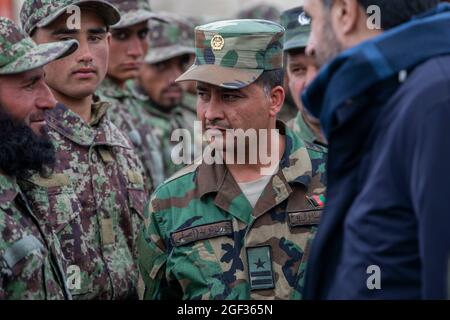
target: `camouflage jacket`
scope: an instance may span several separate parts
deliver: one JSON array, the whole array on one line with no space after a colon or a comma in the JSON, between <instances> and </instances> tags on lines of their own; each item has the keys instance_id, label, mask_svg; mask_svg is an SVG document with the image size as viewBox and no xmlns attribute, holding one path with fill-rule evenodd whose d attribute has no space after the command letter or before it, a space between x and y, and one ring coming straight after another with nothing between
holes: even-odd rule
<instances>
[{"instance_id":1,"label":"camouflage jacket","mask_svg":"<svg viewBox=\"0 0 450 320\"><path fill-rule=\"evenodd\" d=\"M70 299L70 294L67 290L64 273L60 259L61 253L59 243L53 233L45 233L38 220L30 210L24 197L14 179L0 174L0 300L10 299L17 300L29 300L34 299L39 300Z\"/></svg>"},{"instance_id":2,"label":"camouflage jacket","mask_svg":"<svg viewBox=\"0 0 450 320\"><path fill-rule=\"evenodd\" d=\"M140 114L141 118L141 122L140 127L145 127L150 126L158 129L158 132L162 133L162 135L158 135L161 140L161 156L163 160L164 174L164 179L158 185L168 178L183 167L183 165L176 165L172 160L172 149L179 143L178 141L172 142L171 139L172 133L177 129L186 129L191 133L191 137L193 137L194 123L197 120L196 111L189 107L182 104L176 107L169 113L165 113L159 110L147 95L146 95L138 88L134 82L131 81L127 83L129 89L136 100L137 110Z\"/></svg>"},{"instance_id":3,"label":"camouflage jacket","mask_svg":"<svg viewBox=\"0 0 450 320\"><path fill-rule=\"evenodd\" d=\"M58 235L67 264L66 271L70 289L74 299L118 299L137 298L138 271L136 261L137 255L136 240L144 221L143 210L147 200L142 167L129 142L125 137L106 117L108 103L99 102L92 105L92 120L89 125L79 116L61 104L47 113L48 133L55 145L57 162L54 170L45 177L37 175L19 183L38 219L42 221ZM78 272L78 281L72 277Z\"/></svg>"},{"instance_id":4,"label":"camouflage jacket","mask_svg":"<svg viewBox=\"0 0 450 320\"><path fill-rule=\"evenodd\" d=\"M279 169L266 187L253 209L225 165L193 165L185 168L158 188L152 197L148 210L148 225L140 240L139 249L139 264L146 287L145 298L152 299L180 298L187 299L301 299L309 245L315 234L323 206L326 181L324 176L326 155L317 147L306 145L279 121L280 133L286 137L286 148ZM252 262L249 268L247 255L250 251L262 246L270 249L273 259L258 260L256 269ZM258 288L259 284L268 282L271 275L275 287L251 290L251 286ZM253 280L249 282L249 272Z\"/></svg>"},{"instance_id":5,"label":"camouflage jacket","mask_svg":"<svg viewBox=\"0 0 450 320\"><path fill-rule=\"evenodd\" d=\"M134 94L128 85L123 90L110 79L106 78L97 92L103 101L107 101L112 105L107 114L111 120L120 130L126 134L133 144L135 150L144 166L144 171L147 178L147 189L153 191L155 187L164 181L166 176L164 169L164 165L165 161L163 157L164 144L164 137L168 134L164 129L155 125L151 115L146 112L142 108L140 99L134 95Z\"/></svg>"}]
</instances>

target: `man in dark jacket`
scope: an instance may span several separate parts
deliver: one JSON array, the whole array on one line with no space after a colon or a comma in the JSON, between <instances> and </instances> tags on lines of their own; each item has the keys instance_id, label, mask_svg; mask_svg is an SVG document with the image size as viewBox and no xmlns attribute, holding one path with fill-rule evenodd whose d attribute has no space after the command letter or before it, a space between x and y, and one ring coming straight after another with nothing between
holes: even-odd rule
<instances>
[{"instance_id":1,"label":"man in dark jacket","mask_svg":"<svg viewBox=\"0 0 450 320\"><path fill-rule=\"evenodd\" d=\"M312 18L312 33L308 52L315 55L320 65L330 61L303 95L304 105L319 118L329 143L328 183L327 208L311 250L304 297L310 299L443 299L447 297L448 264L450 256L450 196L446 177L450 177L450 90L450 8L449 4L435 5L440 1L424 0L367 1L363 0L336 1L326 0L306 0L305 9Z\"/></svg>"}]
</instances>

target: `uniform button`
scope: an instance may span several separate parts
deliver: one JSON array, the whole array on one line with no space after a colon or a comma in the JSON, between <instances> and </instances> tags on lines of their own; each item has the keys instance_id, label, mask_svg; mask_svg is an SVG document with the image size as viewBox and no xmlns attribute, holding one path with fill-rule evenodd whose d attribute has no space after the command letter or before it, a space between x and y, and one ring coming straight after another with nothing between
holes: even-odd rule
<instances>
[{"instance_id":1,"label":"uniform button","mask_svg":"<svg viewBox=\"0 0 450 320\"><path fill-rule=\"evenodd\" d=\"M93 153L92 156L92 160L93 162L97 162L98 160L97 154L95 153Z\"/></svg>"}]
</instances>

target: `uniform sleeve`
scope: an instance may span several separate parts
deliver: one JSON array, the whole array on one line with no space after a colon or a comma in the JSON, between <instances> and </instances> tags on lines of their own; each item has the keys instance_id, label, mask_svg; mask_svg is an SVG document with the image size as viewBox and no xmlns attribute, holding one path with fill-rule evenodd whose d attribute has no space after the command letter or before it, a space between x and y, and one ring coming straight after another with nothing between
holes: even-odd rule
<instances>
[{"instance_id":1,"label":"uniform sleeve","mask_svg":"<svg viewBox=\"0 0 450 320\"><path fill-rule=\"evenodd\" d=\"M414 123L410 123L409 133L414 136L416 142L412 149L412 163L410 179L410 195L418 221L420 254L422 266L422 299L448 299L448 290L450 247L450 191L449 187L450 171L450 106L449 99L443 100L441 95L440 101L430 105L427 109L432 110L425 119L421 119L418 126L414 126Z\"/></svg>"},{"instance_id":2,"label":"uniform sleeve","mask_svg":"<svg viewBox=\"0 0 450 320\"><path fill-rule=\"evenodd\" d=\"M144 299L151 300L160 299L160 295L161 289L164 285L165 281L165 266L167 258L166 248L157 223L156 214L153 209L152 203L151 201L145 213L148 219L139 238L139 244L138 248L139 252L139 266L145 286Z\"/></svg>"}]
</instances>

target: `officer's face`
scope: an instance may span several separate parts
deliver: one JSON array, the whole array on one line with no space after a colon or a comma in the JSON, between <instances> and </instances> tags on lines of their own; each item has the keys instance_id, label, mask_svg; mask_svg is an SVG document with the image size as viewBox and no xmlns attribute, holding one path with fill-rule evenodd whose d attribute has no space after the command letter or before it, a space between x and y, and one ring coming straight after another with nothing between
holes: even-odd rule
<instances>
[{"instance_id":1,"label":"officer's face","mask_svg":"<svg viewBox=\"0 0 450 320\"><path fill-rule=\"evenodd\" d=\"M297 107L301 111L303 110L303 106L301 101L300 96L306 87L316 76L318 71L316 66L312 57L307 56L303 51L290 51L287 55L287 69L288 81L290 92Z\"/></svg>"},{"instance_id":2,"label":"officer's face","mask_svg":"<svg viewBox=\"0 0 450 320\"><path fill-rule=\"evenodd\" d=\"M10 75L0 76L0 105L3 111L10 115L13 119L24 123L32 129L37 134L41 134L43 128L46 124L44 115L44 111L54 108L56 102L49 88L44 81L44 72L42 68L14 75Z\"/></svg>"},{"instance_id":3,"label":"officer's face","mask_svg":"<svg viewBox=\"0 0 450 320\"><path fill-rule=\"evenodd\" d=\"M139 80L140 85L151 99L161 107L168 109L170 109L180 104L183 96L182 86L174 81L185 72L187 68L189 60L189 56L180 56L169 60L154 64L145 64L140 71Z\"/></svg>"},{"instance_id":4,"label":"officer's face","mask_svg":"<svg viewBox=\"0 0 450 320\"><path fill-rule=\"evenodd\" d=\"M108 76L112 78L119 83L123 83L127 80L132 79L137 77L139 73L139 69L142 67L144 59L149 47L148 40L148 34L149 30L146 21L126 28L111 30L112 38L110 46L110 59L108 69Z\"/></svg>"},{"instance_id":5,"label":"officer's face","mask_svg":"<svg viewBox=\"0 0 450 320\"><path fill-rule=\"evenodd\" d=\"M197 114L202 123L204 131L211 130L219 132L224 136L227 129L241 129L245 130L252 129L274 129L277 114L283 105L285 96L284 89L280 86L274 87L270 93L266 93L263 87L256 83L242 89L236 90L225 89L200 82L197 87L198 94L197 107Z\"/></svg>"},{"instance_id":6,"label":"officer's face","mask_svg":"<svg viewBox=\"0 0 450 320\"><path fill-rule=\"evenodd\" d=\"M340 53L343 49L342 45L339 42L333 27L332 16L331 11L335 9L333 4L332 8L328 8L323 4L323 0L305 0L304 7L305 12L311 17L311 33L307 49L306 50L307 54L315 58L317 66L321 67Z\"/></svg>"},{"instance_id":7,"label":"officer's face","mask_svg":"<svg viewBox=\"0 0 450 320\"><path fill-rule=\"evenodd\" d=\"M46 77L46 82L53 90L58 99L60 95L75 99L82 99L88 97L94 93L106 75L108 59L108 44L110 37L105 25L101 18L94 12L89 10L82 10L81 17L81 29L69 28L67 23L69 16L67 15L61 17L49 26L44 28L38 28L33 38L37 43L45 43L72 39L76 39L80 45L77 51L71 55L51 63L45 67Z\"/></svg>"}]
</instances>

